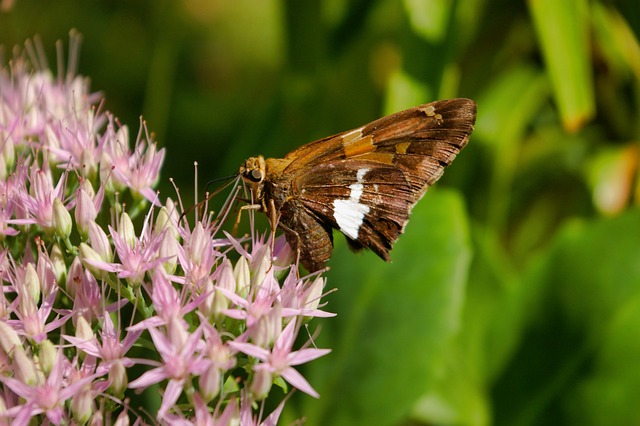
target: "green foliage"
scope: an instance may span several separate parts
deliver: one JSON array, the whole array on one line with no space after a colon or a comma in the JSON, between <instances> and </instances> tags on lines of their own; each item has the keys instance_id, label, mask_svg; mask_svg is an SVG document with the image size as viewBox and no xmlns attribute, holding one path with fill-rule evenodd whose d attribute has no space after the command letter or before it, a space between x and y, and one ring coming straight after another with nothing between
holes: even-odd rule
<instances>
[{"instance_id":1,"label":"green foliage","mask_svg":"<svg viewBox=\"0 0 640 426\"><path fill-rule=\"evenodd\" d=\"M554 424L623 425L640 423L635 402L639 391L640 313L640 217L637 209L640 126L640 13L634 0L425 1L409 0L290 0L91 2L17 0L12 10L0 14L0 43L11 45L39 33L44 40L64 39L69 28L77 28L85 40L79 71L92 78L94 88L106 91L108 107L129 124L141 113L171 154L164 176L176 178L184 195L189 193L192 161L198 160L205 180L233 173L244 158L258 153L278 157L300 144L363 124L389 112L438 98L465 96L478 101L478 122L470 143L445 175L438 189L430 191L415 209L409 226L392 253L393 262L385 265L371 254L351 255L338 234L328 284L339 289L328 296L328 309L339 316L322 321L317 346L333 348L333 354L310 365L304 373L323 397L317 401L296 393L287 406L282 425L304 416L310 424L369 424L541 425Z\"/></svg>"}]
</instances>

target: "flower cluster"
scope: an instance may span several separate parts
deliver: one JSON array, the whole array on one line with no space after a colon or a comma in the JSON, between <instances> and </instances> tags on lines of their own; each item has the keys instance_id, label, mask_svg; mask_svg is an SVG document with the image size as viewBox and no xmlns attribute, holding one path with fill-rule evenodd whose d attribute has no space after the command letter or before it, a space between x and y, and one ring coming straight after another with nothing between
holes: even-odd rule
<instances>
[{"instance_id":1,"label":"flower cluster","mask_svg":"<svg viewBox=\"0 0 640 426\"><path fill-rule=\"evenodd\" d=\"M165 152L156 148L143 123L132 150L127 129L99 107L100 97L89 92L88 82L71 71L54 78L32 44L27 43L25 52L16 54L9 67L0 70L0 279L0 424L99 424L124 421L150 409L139 406L135 396L146 389L160 390L159 408L147 419L153 423L204 424L275 424L292 387L317 398L317 392L294 367L324 355L328 350L315 348L310 341L302 347L294 346L299 330L311 317L332 315L319 309L325 281L319 274L300 278L291 250L282 239L256 235L238 240L221 230L220 220L201 220L190 226L171 199L161 202L154 189ZM268 396L282 400L275 411L264 417L260 402ZM75 62L79 37L72 36L71 63ZM270 392L274 383L283 391Z\"/></svg>"}]
</instances>

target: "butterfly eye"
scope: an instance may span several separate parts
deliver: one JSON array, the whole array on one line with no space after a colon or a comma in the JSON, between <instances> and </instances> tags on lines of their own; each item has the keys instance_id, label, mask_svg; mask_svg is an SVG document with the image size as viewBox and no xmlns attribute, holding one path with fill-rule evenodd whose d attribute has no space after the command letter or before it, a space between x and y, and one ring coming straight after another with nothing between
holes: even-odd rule
<instances>
[{"instance_id":1,"label":"butterfly eye","mask_svg":"<svg viewBox=\"0 0 640 426\"><path fill-rule=\"evenodd\" d=\"M261 171L257 169L253 169L248 175L248 179L254 182L259 182L261 181L263 177Z\"/></svg>"}]
</instances>

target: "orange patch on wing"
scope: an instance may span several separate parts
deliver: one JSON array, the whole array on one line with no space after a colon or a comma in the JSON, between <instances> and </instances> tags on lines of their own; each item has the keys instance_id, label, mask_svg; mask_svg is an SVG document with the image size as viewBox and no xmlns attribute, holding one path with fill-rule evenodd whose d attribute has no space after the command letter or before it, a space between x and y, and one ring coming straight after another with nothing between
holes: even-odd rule
<instances>
[{"instance_id":1,"label":"orange patch on wing","mask_svg":"<svg viewBox=\"0 0 640 426\"><path fill-rule=\"evenodd\" d=\"M373 144L373 138L371 134L365 137L361 137L361 132L354 132L343 136L343 148L344 152L347 157L351 157L369 153L374 151L375 147Z\"/></svg>"},{"instance_id":2,"label":"orange patch on wing","mask_svg":"<svg viewBox=\"0 0 640 426\"><path fill-rule=\"evenodd\" d=\"M397 154L406 154L408 147L409 149L410 143L411 142L402 142L404 143L399 143L395 145L395 149Z\"/></svg>"},{"instance_id":3,"label":"orange patch on wing","mask_svg":"<svg viewBox=\"0 0 640 426\"><path fill-rule=\"evenodd\" d=\"M435 107L432 105L430 105L426 108L421 108L422 111L429 117L434 117L438 123L439 124L441 124L442 120L442 115L438 113L435 112Z\"/></svg>"},{"instance_id":4,"label":"orange patch on wing","mask_svg":"<svg viewBox=\"0 0 640 426\"><path fill-rule=\"evenodd\" d=\"M371 152L358 158L365 160L369 160L381 163L388 164L393 164L394 157L394 153L376 152Z\"/></svg>"}]
</instances>

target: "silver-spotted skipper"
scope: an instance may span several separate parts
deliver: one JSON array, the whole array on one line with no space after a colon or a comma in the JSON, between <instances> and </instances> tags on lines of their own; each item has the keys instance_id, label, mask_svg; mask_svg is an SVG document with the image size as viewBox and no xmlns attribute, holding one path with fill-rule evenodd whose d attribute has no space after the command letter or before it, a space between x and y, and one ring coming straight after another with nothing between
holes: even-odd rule
<instances>
[{"instance_id":1,"label":"silver-spotted skipper","mask_svg":"<svg viewBox=\"0 0 640 426\"><path fill-rule=\"evenodd\" d=\"M313 142L296 149L281 159L258 157L248 158L238 172L250 188L253 204L245 207L258 209L266 213L274 226L278 225L283 231L289 244L299 254L301 263L309 271L316 271L324 267L331 255L333 247L332 227L344 233L353 250L370 249L386 261L390 260L389 252L406 225L412 208L430 186L440 178L444 170L467 143L476 119L476 104L472 100L461 98L428 103L384 117L361 127Z\"/></svg>"}]
</instances>

